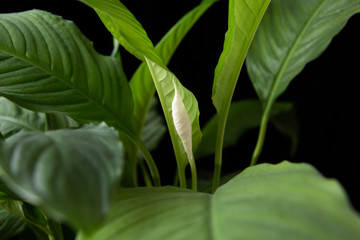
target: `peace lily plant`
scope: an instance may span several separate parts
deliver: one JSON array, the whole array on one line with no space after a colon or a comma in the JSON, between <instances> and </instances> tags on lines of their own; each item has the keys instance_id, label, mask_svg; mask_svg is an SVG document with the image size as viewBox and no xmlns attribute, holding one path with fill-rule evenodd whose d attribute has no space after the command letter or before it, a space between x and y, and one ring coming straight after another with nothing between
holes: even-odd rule
<instances>
[{"instance_id":1,"label":"peace lily plant","mask_svg":"<svg viewBox=\"0 0 360 240\"><path fill-rule=\"evenodd\" d=\"M268 122L279 113L287 113L292 105L276 101L303 67L322 53L351 16L360 11L360 0L228 0L228 27L222 52L214 73L212 99L217 114L200 130L199 109L195 96L185 88L167 65L179 44L190 29L216 0L204 0L180 19L155 47L133 14L119 0L79 0L94 9L114 38L114 50L111 56L104 56L95 51L91 43L72 22L47 12L36 10L0 15L0 131L1 135L0 172L0 239L75 239L80 240L155 239L360 239L360 218L350 205L344 190L337 181L326 179L311 165L303 163L256 164L264 142ZM221 174L223 148L232 144L229 136L237 139L245 130L259 126L259 136L249 166L230 179ZM177 169L174 186L163 186L157 166L160 162L152 157L151 152L156 148L165 128L161 120L164 115L174 152ZM248 74L260 100L232 101L232 96L245 60ZM198 181L196 160L209 155L215 156L213 178L206 187ZM142 62L131 78L127 80L120 58L120 45ZM155 103L158 98L164 114L158 114ZM242 125L239 116L250 121ZM251 111L259 114L251 120Z\"/></svg>"}]
</instances>

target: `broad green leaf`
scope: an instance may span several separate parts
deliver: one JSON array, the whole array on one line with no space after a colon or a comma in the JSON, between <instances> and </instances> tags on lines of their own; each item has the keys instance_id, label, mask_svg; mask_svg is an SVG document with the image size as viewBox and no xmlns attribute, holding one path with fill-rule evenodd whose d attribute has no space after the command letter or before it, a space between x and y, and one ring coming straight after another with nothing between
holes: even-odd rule
<instances>
[{"instance_id":1,"label":"broad green leaf","mask_svg":"<svg viewBox=\"0 0 360 240\"><path fill-rule=\"evenodd\" d=\"M22 130L37 131L41 131L45 130L45 115L41 113L38 113L24 109L4 98L0 96L0 131L3 135L5 139L6 138Z\"/></svg>"},{"instance_id":2,"label":"broad green leaf","mask_svg":"<svg viewBox=\"0 0 360 240\"><path fill-rule=\"evenodd\" d=\"M155 53L153 45L151 41L148 37L146 32L141 25L136 19L134 15L118 0L78 0L84 3L93 8L97 13L106 27L119 42L124 48L140 60L145 61L145 57L149 58L156 62L160 63L161 61L156 53Z\"/></svg>"},{"instance_id":3,"label":"broad green leaf","mask_svg":"<svg viewBox=\"0 0 360 240\"><path fill-rule=\"evenodd\" d=\"M118 61L113 57L103 56L94 51L91 41L85 38L74 24L59 17L43 11L34 10L26 12L0 15L0 94L23 107L36 111L52 113L63 113L81 122L98 122L105 121L110 125L125 131L132 128L131 115L133 108L131 93L127 82L118 69Z\"/></svg>"},{"instance_id":4,"label":"broad green leaf","mask_svg":"<svg viewBox=\"0 0 360 240\"><path fill-rule=\"evenodd\" d=\"M270 5L269 9L265 15L263 20L255 37L246 62L248 72L254 87L259 97L264 104L264 111L257 144L253 154L251 165L255 164L261 152L265 136L267 124L272 106L278 96L282 94L295 76L303 69L306 64L320 55L328 46L332 39L343 27L351 16L360 11L360 0L319 0L309 1L295 0L291 1L281 0L274 0Z\"/></svg>"},{"instance_id":5,"label":"broad green leaf","mask_svg":"<svg viewBox=\"0 0 360 240\"><path fill-rule=\"evenodd\" d=\"M216 0L203 0L200 4L181 18L166 34L155 47L155 51L163 61L165 65L167 65L180 43L191 28L202 15ZM133 92L134 108L134 123L136 131L140 133L143 125L151 102L155 92L155 87L146 63L142 63L132 77L130 82L130 86Z\"/></svg>"},{"instance_id":6,"label":"broad green leaf","mask_svg":"<svg viewBox=\"0 0 360 240\"><path fill-rule=\"evenodd\" d=\"M122 146L115 131L109 128L100 127L92 128L85 129L48 131L44 133L38 132L21 132L9 138L2 145L0 160L0 166L4 173L4 177L13 191L28 202L44 208L55 218L66 221L76 228L89 233L95 230L107 213L110 199L122 174L123 155Z\"/></svg>"},{"instance_id":7,"label":"broad green leaf","mask_svg":"<svg viewBox=\"0 0 360 240\"><path fill-rule=\"evenodd\" d=\"M360 0L315 0L311 1L295 0L290 1L284 0L273 0L260 25L249 52L246 63L248 72L255 89L260 99L268 105L272 104L279 95L283 93L289 84L300 71L304 68L306 64L319 56L327 47L330 43L332 39L344 26L349 18L354 14L360 11Z\"/></svg>"},{"instance_id":8,"label":"broad green leaf","mask_svg":"<svg viewBox=\"0 0 360 240\"><path fill-rule=\"evenodd\" d=\"M211 239L217 240L230 239L256 240L260 239L275 240L285 239L304 240L320 239L335 240L342 239L355 240L360 238L360 219L358 214L352 209L342 187L334 180L325 179L314 168L307 164L293 164L286 161L276 165L262 164L247 169L217 190L214 195L183 190L174 187L152 188L137 188L121 190L111 209L111 213L103 226L93 235L92 240L163 239L173 240L188 239L206 240ZM77 240L89 239L79 233Z\"/></svg>"},{"instance_id":9,"label":"broad green leaf","mask_svg":"<svg viewBox=\"0 0 360 240\"><path fill-rule=\"evenodd\" d=\"M1 207L0 208L0 239L5 240L9 239L14 236L15 236L24 230L26 225L22 218L23 217L21 217L6 210Z\"/></svg>"},{"instance_id":10,"label":"broad green leaf","mask_svg":"<svg viewBox=\"0 0 360 240\"><path fill-rule=\"evenodd\" d=\"M229 111L227 123L225 131L224 141L223 146L228 147L236 144L239 138L247 131L254 128L259 127L263 110L261 102L257 100L245 100L232 103ZM217 116L212 117L203 128L203 135L202 140L196 153L196 157L202 157L214 153L216 139L217 129ZM293 107L292 103L287 103L277 103L272 111L272 117L275 117L282 113L286 116ZM279 128L286 123L278 122ZM291 131L291 128L287 131L286 132Z\"/></svg>"}]
</instances>

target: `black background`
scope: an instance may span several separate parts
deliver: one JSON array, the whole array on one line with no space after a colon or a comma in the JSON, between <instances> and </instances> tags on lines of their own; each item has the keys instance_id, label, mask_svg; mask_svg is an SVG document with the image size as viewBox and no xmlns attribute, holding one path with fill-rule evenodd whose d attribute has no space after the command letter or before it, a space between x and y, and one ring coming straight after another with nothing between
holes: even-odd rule
<instances>
[{"instance_id":1,"label":"black background","mask_svg":"<svg viewBox=\"0 0 360 240\"><path fill-rule=\"evenodd\" d=\"M314 165L324 176L338 179L348 193L355 208L360 211L360 198L358 192L360 188L359 143L358 104L360 103L358 86L360 62L360 36L359 32L360 16L356 15L350 19L346 26L339 35L335 37L326 51L317 59L307 65L303 71L292 82L286 92L279 100L291 101L295 103L300 127L299 146L296 156L291 160L295 162L308 162ZM182 42L169 65L170 70L174 72L186 87L194 93L198 100L201 114L200 119L202 126L215 113L211 100L211 93L213 73L222 49L223 40L227 27L227 1L222 0L209 9L193 28ZM94 43L96 49L103 54L110 54L112 47L112 38L94 12L88 7L77 1L72 0L51 1L3 0L0 6L1 13L22 11L32 9L43 9L62 16L75 22L86 36ZM177 1L149 0L123 0L122 2L131 10L144 27L153 43L156 44L172 25L200 1L189 0ZM247 133L239 142L237 146L226 150L224 154L224 172L248 166L257 136L257 129ZM289 158L289 140L270 126L267 135L260 162L270 162L275 163ZM172 174L175 162L169 139L166 135L161 144L161 150L153 153L156 161L159 162L161 175ZM257 98L256 94L251 85L246 72L246 68L243 68L237 86L234 97L236 99ZM140 62L125 52L123 58L126 73L130 77ZM212 167L212 159L207 159L199 162L200 167Z\"/></svg>"}]
</instances>

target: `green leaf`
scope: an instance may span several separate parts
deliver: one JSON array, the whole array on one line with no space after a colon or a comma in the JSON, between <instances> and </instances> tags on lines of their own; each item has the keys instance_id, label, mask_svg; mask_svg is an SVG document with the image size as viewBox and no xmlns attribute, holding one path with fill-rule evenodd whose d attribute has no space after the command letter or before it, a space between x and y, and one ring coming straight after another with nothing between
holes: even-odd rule
<instances>
[{"instance_id":1,"label":"green leaf","mask_svg":"<svg viewBox=\"0 0 360 240\"><path fill-rule=\"evenodd\" d=\"M22 130L39 131L43 131L45 128L45 115L41 113L38 113L24 109L4 98L0 96L0 131L3 135L5 139L6 138Z\"/></svg>"},{"instance_id":2,"label":"green leaf","mask_svg":"<svg viewBox=\"0 0 360 240\"><path fill-rule=\"evenodd\" d=\"M195 152L201 140L202 135L199 123L199 114L198 103L194 95L190 91L183 87L179 81L171 72L155 63L147 59L147 63L154 81L161 102L168 128L173 144L178 165L179 170L179 174L184 171L187 165L189 160L181 139L180 138L175 128L173 118L171 114L172 110L172 102L174 98L175 89L174 88L174 82L176 85L179 93L190 119L192 130L192 146L193 152ZM183 176L179 176L181 180Z\"/></svg>"},{"instance_id":3,"label":"green leaf","mask_svg":"<svg viewBox=\"0 0 360 240\"><path fill-rule=\"evenodd\" d=\"M351 207L343 189L336 181L323 178L314 168L307 164L293 164L286 161L276 165L262 164L247 169L217 190L214 195L183 190L172 187L123 189L118 195L116 202L112 205L111 212L105 224L93 235L92 240L162 239L174 240L179 239L220 239L241 239L250 240L265 239L269 240L290 239L302 240L321 239L336 240L341 239L354 240L360 238L360 217ZM83 240L88 239L80 234L76 240Z\"/></svg>"},{"instance_id":4,"label":"green leaf","mask_svg":"<svg viewBox=\"0 0 360 240\"><path fill-rule=\"evenodd\" d=\"M265 15L252 44L246 63L248 72L254 87L259 97L264 104L264 111L257 144L253 154L251 165L255 164L260 154L265 136L267 124L272 106L275 101L286 89L289 84L299 72L303 69L306 64L320 55L327 47L330 43L332 39L344 26L349 18L354 14L360 11L360 0L320 0L308 1L296 0L292 1L278 0L274 0L270 5L269 9Z\"/></svg>"},{"instance_id":5,"label":"green leaf","mask_svg":"<svg viewBox=\"0 0 360 240\"><path fill-rule=\"evenodd\" d=\"M154 97L151 103L150 108L146 117L145 123L142 132L141 138L147 148L151 151L156 149L160 141L164 135L167 129L163 120L163 117L159 114L157 110L158 100Z\"/></svg>"},{"instance_id":6,"label":"green leaf","mask_svg":"<svg viewBox=\"0 0 360 240\"><path fill-rule=\"evenodd\" d=\"M233 0L229 0L228 30L226 34L223 50L215 70L215 75L213 85L212 100L218 114L218 131L216 140L215 161L214 180L213 191L215 191L219 184L222 161L222 156L223 142L227 118L228 113L238 77L250 45L260 22L266 10L270 0L253 1Z\"/></svg>"},{"instance_id":7,"label":"green leaf","mask_svg":"<svg viewBox=\"0 0 360 240\"><path fill-rule=\"evenodd\" d=\"M12 190L25 200L37 206L43 207L55 218L66 221L76 228L90 233L96 229L108 212L109 202L122 173L123 158L122 146L115 131L109 128L101 127L85 129L48 131L44 133L38 132L22 132L9 138L2 145L2 152L0 156L0 166L4 173L4 176Z\"/></svg>"},{"instance_id":8,"label":"green leaf","mask_svg":"<svg viewBox=\"0 0 360 240\"><path fill-rule=\"evenodd\" d=\"M151 102L154 101L155 87L150 73L146 63L142 63L132 77L130 82L130 86L132 90L134 103L134 117L133 121L136 134L141 137L147 146L150 134L149 130L156 130L153 128L148 128L148 119L150 114L152 119L152 117L155 112L151 111ZM190 29L201 16L215 1L213 0L204 0L196 7L181 18L168 32L155 47L155 51L163 61L165 65L167 65L179 44ZM134 172L136 176L137 168L137 150L133 145L124 141L129 160L128 164L132 163L134 170L126 172L129 173ZM129 178L136 179L133 176ZM161 130L157 133L163 132ZM135 159L132 162L131 159Z\"/></svg>"},{"instance_id":9,"label":"green leaf","mask_svg":"<svg viewBox=\"0 0 360 240\"><path fill-rule=\"evenodd\" d=\"M0 94L23 107L36 111L52 113L57 112L65 114L81 122L97 122L106 121L109 125L114 126L126 132L132 128L131 118L133 109L131 93L127 81L121 77L121 72L118 68L118 61L113 57L103 56L95 52L91 42L83 36L79 30L72 22L63 20L62 18L43 11L34 10L26 12L0 15Z\"/></svg>"},{"instance_id":10,"label":"green leaf","mask_svg":"<svg viewBox=\"0 0 360 240\"><path fill-rule=\"evenodd\" d=\"M223 50L215 70L215 74L213 86L213 93L212 95L213 103L219 114L223 114L227 113L239 74L254 35L270 1L270 0L253 1L231 0L229 2L229 9L228 30L226 34Z\"/></svg>"},{"instance_id":11,"label":"green leaf","mask_svg":"<svg viewBox=\"0 0 360 240\"><path fill-rule=\"evenodd\" d=\"M0 239L5 240L9 239L14 236L15 236L20 233L24 230L26 225L22 218L23 217L21 217L10 212L0 207Z\"/></svg>"},{"instance_id":12,"label":"green leaf","mask_svg":"<svg viewBox=\"0 0 360 240\"><path fill-rule=\"evenodd\" d=\"M155 47L155 51L163 61L165 65L167 65L180 43L191 28L202 15L216 0L203 0L200 4L181 18L166 34ZM134 108L134 121L136 131L141 132L149 107L155 92L155 87L146 63L142 63L132 77L130 82L130 86L133 92Z\"/></svg>"},{"instance_id":13,"label":"green leaf","mask_svg":"<svg viewBox=\"0 0 360 240\"><path fill-rule=\"evenodd\" d=\"M349 18L354 14L360 11L360 0L317 0L311 1L295 0L291 1L283 0L273 0L260 25L249 52L246 64L252 82L258 95L263 102L270 104L282 93L283 93L293 78L304 68L306 64L319 56L327 47L330 43L332 39L344 26Z\"/></svg>"},{"instance_id":14,"label":"green leaf","mask_svg":"<svg viewBox=\"0 0 360 240\"><path fill-rule=\"evenodd\" d=\"M147 65L150 70L156 89L158 93L168 126L173 144L179 168L179 171L184 171L188 158L184 150L181 139L177 136L171 116L171 103L174 93L173 78L180 89L181 94L186 94L186 97L182 96L185 103L186 109L193 125L193 145L195 150L200 140L201 134L198 122L198 117L199 113L196 99L188 90L184 88L171 72L167 69L162 59L159 57L145 31L130 11L120 2L116 0L79 0L94 8L105 25L117 40L131 53L141 60L146 61ZM182 174L180 177L182 183L185 182Z\"/></svg>"},{"instance_id":15,"label":"green leaf","mask_svg":"<svg viewBox=\"0 0 360 240\"><path fill-rule=\"evenodd\" d=\"M240 137L247 131L254 128L259 127L261 119L262 113L262 104L257 100L245 100L232 103L229 112L225 131L224 142L223 144L224 148L235 145ZM202 157L214 153L215 146L216 142L217 126L218 119L217 114L206 123L203 129L203 135L202 140L200 144L196 153L196 157ZM275 119L278 115L282 113L286 116L293 108L293 104L284 102L282 103L277 103L274 107L272 111L272 119ZM279 129L288 123L278 122ZM290 125L289 130L285 131L286 133L292 130Z\"/></svg>"},{"instance_id":16,"label":"green leaf","mask_svg":"<svg viewBox=\"0 0 360 240\"><path fill-rule=\"evenodd\" d=\"M140 60L145 61L145 57L149 58L156 62L161 62L161 61L155 52L153 45L151 41L148 37L145 31L141 25L134 16L120 1L116 0L78 0L84 3L93 8L97 13L107 28L112 34L119 42L124 48Z\"/></svg>"},{"instance_id":17,"label":"green leaf","mask_svg":"<svg viewBox=\"0 0 360 240\"><path fill-rule=\"evenodd\" d=\"M80 127L79 123L78 123L72 119L63 114L57 113L47 113L46 116L46 130L54 130L70 128L75 128Z\"/></svg>"}]
</instances>

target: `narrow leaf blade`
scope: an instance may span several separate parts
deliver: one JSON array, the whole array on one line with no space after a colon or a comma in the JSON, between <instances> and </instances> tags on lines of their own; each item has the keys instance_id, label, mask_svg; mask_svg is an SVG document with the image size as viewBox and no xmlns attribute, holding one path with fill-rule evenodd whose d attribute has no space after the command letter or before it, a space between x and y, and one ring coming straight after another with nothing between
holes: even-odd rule
<instances>
[{"instance_id":1,"label":"narrow leaf blade","mask_svg":"<svg viewBox=\"0 0 360 240\"><path fill-rule=\"evenodd\" d=\"M163 61L165 65L167 65L182 40L191 28L209 7L213 5L216 0L204 0L196 7L181 18L166 34L155 47L155 50L159 56ZM132 77L130 82L130 86L133 92L134 106L134 115L135 129L140 131L144 122L150 103L151 102L155 92L155 87L150 73L146 64L147 63L142 63Z\"/></svg>"},{"instance_id":2,"label":"narrow leaf blade","mask_svg":"<svg viewBox=\"0 0 360 240\"><path fill-rule=\"evenodd\" d=\"M125 49L138 58L143 61L145 61L145 56L150 59L156 62L161 62L161 61L155 52L153 45L151 41L148 37L146 32L141 25L134 16L120 1L116 0L79 0L88 5L94 9L97 13L107 28Z\"/></svg>"},{"instance_id":3,"label":"narrow leaf blade","mask_svg":"<svg viewBox=\"0 0 360 240\"><path fill-rule=\"evenodd\" d=\"M231 0L229 2L229 10L228 31L225 37L224 48L215 70L215 74L213 86L213 91L212 95L213 103L219 113L225 114L228 110L238 77L251 42L264 13L270 1L270 0L253 1Z\"/></svg>"},{"instance_id":4,"label":"narrow leaf blade","mask_svg":"<svg viewBox=\"0 0 360 240\"><path fill-rule=\"evenodd\" d=\"M10 212L0 207L0 235L3 240L10 239L20 233L25 229L26 225L22 218L23 217L21 217Z\"/></svg>"}]
</instances>

